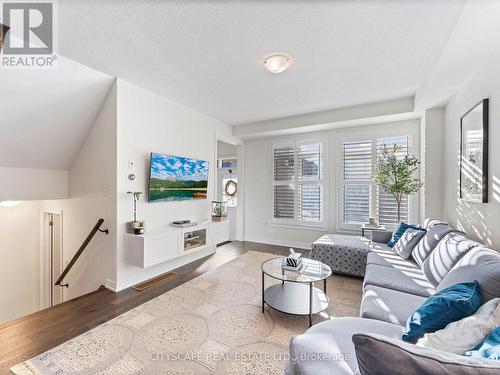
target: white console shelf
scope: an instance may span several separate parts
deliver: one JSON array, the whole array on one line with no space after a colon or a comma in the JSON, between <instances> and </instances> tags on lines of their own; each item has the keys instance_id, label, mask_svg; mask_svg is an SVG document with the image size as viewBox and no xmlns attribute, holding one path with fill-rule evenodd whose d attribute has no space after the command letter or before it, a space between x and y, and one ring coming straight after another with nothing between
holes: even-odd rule
<instances>
[{"instance_id":1,"label":"white console shelf","mask_svg":"<svg viewBox=\"0 0 500 375\"><path fill-rule=\"evenodd\" d=\"M206 220L194 226L179 228L168 225L149 231L142 235L125 234L125 250L127 263L134 266L142 268L146 268L169 261L173 259L200 252L209 248L215 251L217 243L224 242L228 226L228 222L217 222Z\"/></svg>"}]
</instances>

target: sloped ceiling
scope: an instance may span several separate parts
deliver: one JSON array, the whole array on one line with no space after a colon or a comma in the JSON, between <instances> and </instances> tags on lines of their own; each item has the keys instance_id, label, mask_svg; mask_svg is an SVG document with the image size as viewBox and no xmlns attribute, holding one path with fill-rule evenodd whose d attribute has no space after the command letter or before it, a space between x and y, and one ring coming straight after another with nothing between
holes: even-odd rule
<instances>
[{"instance_id":1,"label":"sloped ceiling","mask_svg":"<svg viewBox=\"0 0 500 375\"><path fill-rule=\"evenodd\" d=\"M60 56L57 69L49 70L0 70L0 167L68 170L85 139L113 82L112 77Z\"/></svg>"},{"instance_id":2,"label":"sloped ceiling","mask_svg":"<svg viewBox=\"0 0 500 375\"><path fill-rule=\"evenodd\" d=\"M463 0L378 1L374 0L345 1L122 1L67 0L59 2L59 27L60 52L68 57L113 76L117 76L233 125L412 96L430 73L447 41L463 7ZM262 68L261 60L268 52L287 52L295 62L284 74L273 75Z\"/></svg>"}]
</instances>

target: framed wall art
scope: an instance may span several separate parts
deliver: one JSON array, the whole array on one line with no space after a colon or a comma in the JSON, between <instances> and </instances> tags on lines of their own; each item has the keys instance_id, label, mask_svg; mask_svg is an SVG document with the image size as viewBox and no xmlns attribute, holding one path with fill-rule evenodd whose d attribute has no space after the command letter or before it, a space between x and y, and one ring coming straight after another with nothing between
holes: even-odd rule
<instances>
[{"instance_id":1,"label":"framed wall art","mask_svg":"<svg viewBox=\"0 0 500 375\"><path fill-rule=\"evenodd\" d=\"M460 147L460 185L459 194L460 198L466 201L478 203L488 203L488 147L489 141L488 137L489 123L488 115L489 111L489 99L484 99L462 116L460 126L461 130Z\"/></svg>"}]
</instances>

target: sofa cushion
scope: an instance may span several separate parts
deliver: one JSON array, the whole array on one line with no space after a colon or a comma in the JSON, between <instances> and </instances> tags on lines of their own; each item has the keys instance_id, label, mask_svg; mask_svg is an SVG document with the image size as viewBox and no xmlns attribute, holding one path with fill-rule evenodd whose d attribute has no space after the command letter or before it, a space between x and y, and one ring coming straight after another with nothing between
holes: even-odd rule
<instances>
[{"instance_id":1,"label":"sofa cushion","mask_svg":"<svg viewBox=\"0 0 500 375\"><path fill-rule=\"evenodd\" d=\"M365 289L363 294L360 311L360 317L379 320L400 325L405 325L410 315L420 306L425 302L426 298L419 296L376 286L368 285Z\"/></svg>"},{"instance_id":2,"label":"sofa cushion","mask_svg":"<svg viewBox=\"0 0 500 375\"><path fill-rule=\"evenodd\" d=\"M427 230L437 225L447 225L449 224L439 219L430 218L426 218L422 226L423 229Z\"/></svg>"},{"instance_id":3,"label":"sofa cushion","mask_svg":"<svg viewBox=\"0 0 500 375\"><path fill-rule=\"evenodd\" d=\"M311 333L296 336L291 339L289 344L290 354L290 368L289 373L294 374L331 374L332 370L336 374L342 375L346 374L353 375L355 366L349 366L347 361L350 356L343 355L346 340L342 339L337 335L333 335L325 333Z\"/></svg>"},{"instance_id":4,"label":"sofa cushion","mask_svg":"<svg viewBox=\"0 0 500 375\"><path fill-rule=\"evenodd\" d=\"M345 318L338 318L322 322L311 327L305 334L293 337L290 342L291 372L294 374L354 374L358 369L354 348L352 341L352 335L359 332L366 332L379 334L394 338L401 337L403 327L385 322L368 319L353 318L347 317ZM334 359L321 361L313 360L317 355L322 353L331 354L342 354L345 356L339 361ZM350 368L351 372L345 367L345 363Z\"/></svg>"},{"instance_id":5,"label":"sofa cushion","mask_svg":"<svg viewBox=\"0 0 500 375\"><path fill-rule=\"evenodd\" d=\"M426 233L416 246L412 252L412 257L421 268L424 261L434 249L445 235L456 230L446 225L436 225L428 230Z\"/></svg>"},{"instance_id":6,"label":"sofa cushion","mask_svg":"<svg viewBox=\"0 0 500 375\"><path fill-rule=\"evenodd\" d=\"M424 261L422 267L422 269L427 279L435 286L437 286L463 255L473 248L482 245L479 243L471 240L466 236L459 232L451 232L446 234L436 247Z\"/></svg>"},{"instance_id":7,"label":"sofa cushion","mask_svg":"<svg viewBox=\"0 0 500 375\"><path fill-rule=\"evenodd\" d=\"M382 266L389 267L402 270L410 270L415 269L420 270L419 266L412 260L410 259L407 260L403 259L392 251L388 252L380 251L373 251L368 254L367 259L367 264L376 264Z\"/></svg>"},{"instance_id":8,"label":"sofa cushion","mask_svg":"<svg viewBox=\"0 0 500 375\"><path fill-rule=\"evenodd\" d=\"M394 253L392 249L386 244L388 243L383 243L371 242L369 245L369 249L370 251L379 252L385 252Z\"/></svg>"},{"instance_id":9,"label":"sofa cushion","mask_svg":"<svg viewBox=\"0 0 500 375\"><path fill-rule=\"evenodd\" d=\"M425 297L432 295L435 291L434 286L428 282L421 270L417 268L399 269L392 267L381 266L376 264L369 264L367 267L366 273L363 285L364 289L368 285L378 286Z\"/></svg>"},{"instance_id":10,"label":"sofa cushion","mask_svg":"<svg viewBox=\"0 0 500 375\"><path fill-rule=\"evenodd\" d=\"M427 299L409 318L402 339L408 342L415 342L426 333L434 332L444 328L450 323L461 319L475 313L480 306L480 291L478 282L456 284L437 293Z\"/></svg>"},{"instance_id":11,"label":"sofa cushion","mask_svg":"<svg viewBox=\"0 0 500 375\"><path fill-rule=\"evenodd\" d=\"M491 249L484 247L475 247L465 254L447 274L439 284L436 289L440 291L454 284L458 283L469 282L475 280L479 281L481 292L481 304L491 299L500 297L500 253Z\"/></svg>"},{"instance_id":12,"label":"sofa cushion","mask_svg":"<svg viewBox=\"0 0 500 375\"><path fill-rule=\"evenodd\" d=\"M420 229L416 229L408 228L395 245L393 249L396 254L405 259L408 259L411 255L412 251L417 244L424 235L426 231Z\"/></svg>"},{"instance_id":13,"label":"sofa cushion","mask_svg":"<svg viewBox=\"0 0 500 375\"><path fill-rule=\"evenodd\" d=\"M470 358L440 351L420 347L378 334L363 334L355 334L353 338L359 369L361 375L398 375L402 374L413 375L421 374L434 375L474 375L478 374L487 375L499 374L500 369L500 362L486 360L478 358Z\"/></svg>"}]
</instances>

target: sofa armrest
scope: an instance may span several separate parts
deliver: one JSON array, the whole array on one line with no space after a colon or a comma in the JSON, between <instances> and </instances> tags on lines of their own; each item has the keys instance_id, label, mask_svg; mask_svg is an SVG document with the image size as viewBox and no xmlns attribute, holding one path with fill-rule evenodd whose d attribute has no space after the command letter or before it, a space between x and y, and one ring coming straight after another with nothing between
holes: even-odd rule
<instances>
[{"instance_id":1,"label":"sofa armrest","mask_svg":"<svg viewBox=\"0 0 500 375\"><path fill-rule=\"evenodd\" d=\"M381 229L379 230L373 230L371 234L373 236L371 237L373 242L382 243L387 243L391 240L393 232Z\"/></svg>"}]
</instances>

